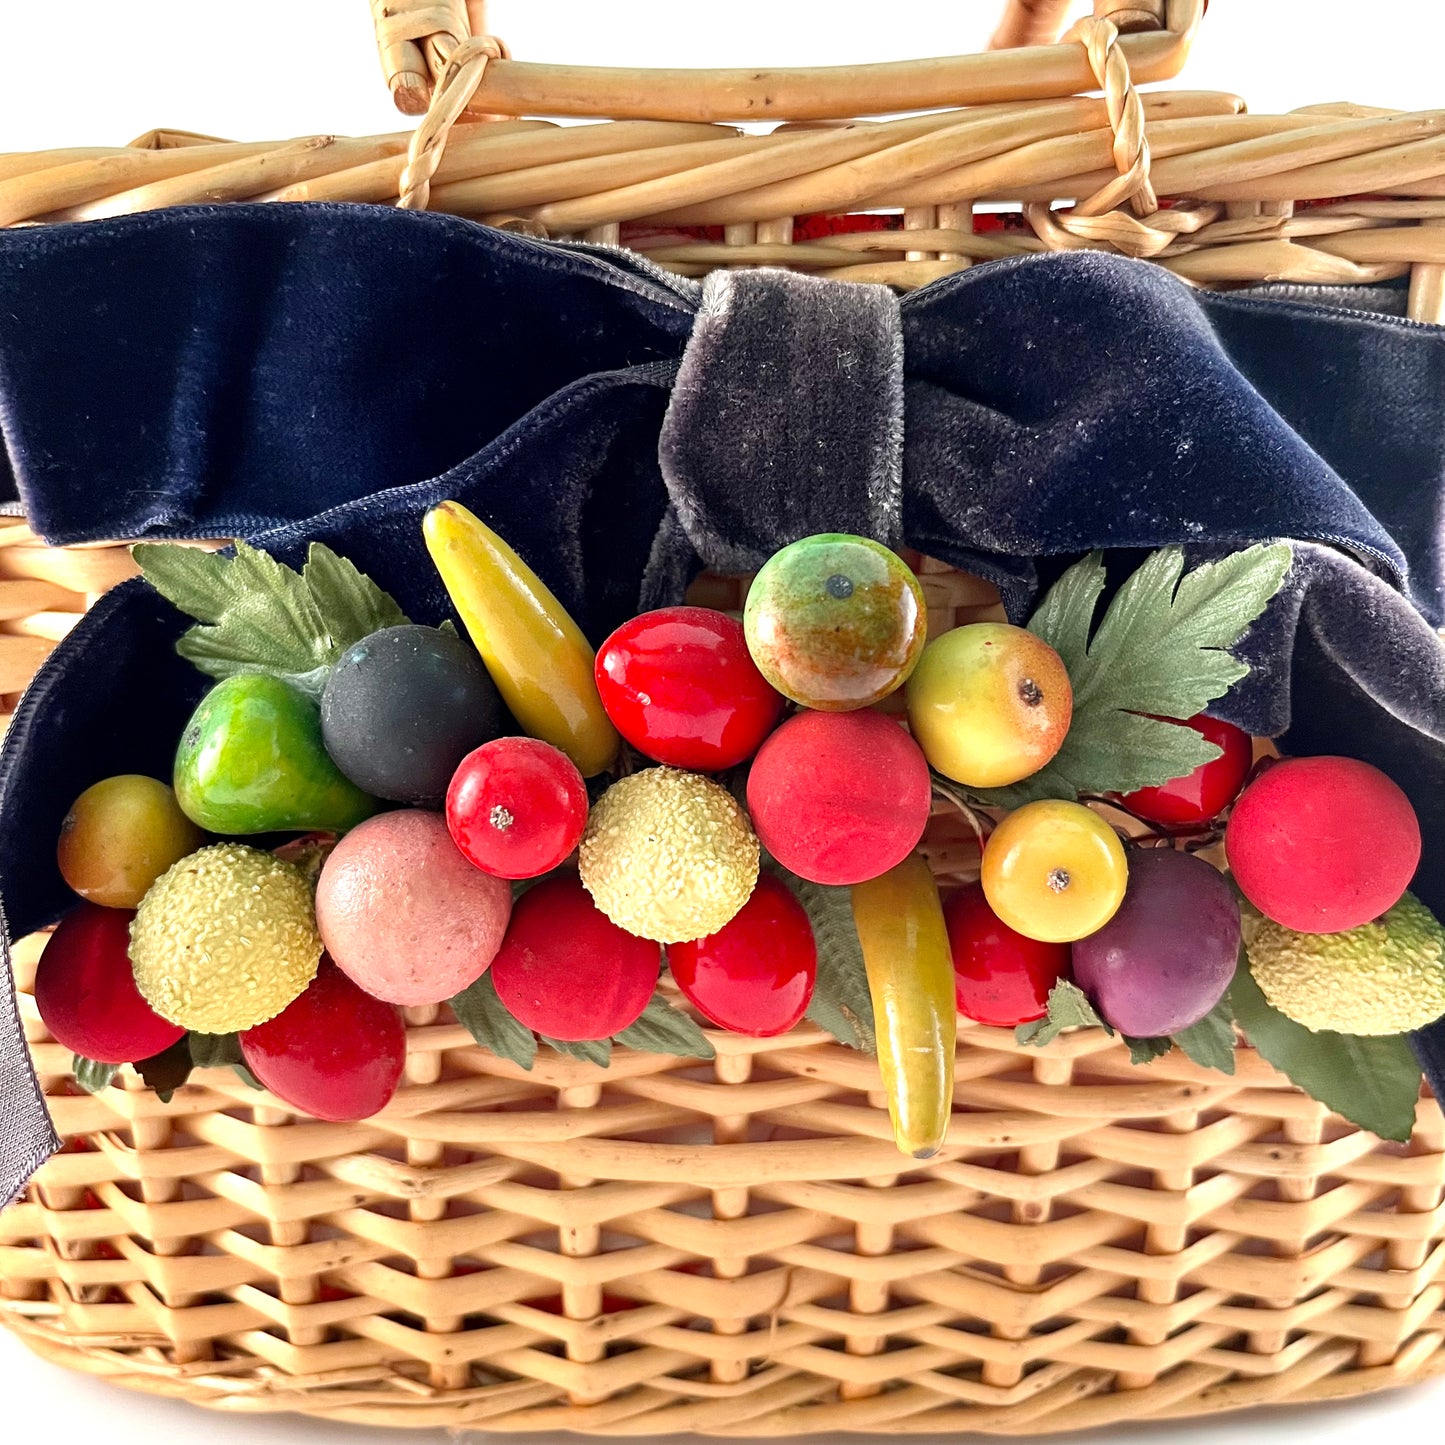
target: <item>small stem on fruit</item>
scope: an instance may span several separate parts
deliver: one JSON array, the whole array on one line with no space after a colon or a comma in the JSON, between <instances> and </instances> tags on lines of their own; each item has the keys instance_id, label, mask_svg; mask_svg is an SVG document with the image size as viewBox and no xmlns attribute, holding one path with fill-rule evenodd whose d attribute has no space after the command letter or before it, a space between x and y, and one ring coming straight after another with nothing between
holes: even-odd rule
<instances>
[{"instance_id":1,"label":"small stem on fruit","mask_svg":"<svg viewBox=\"0 0 1445 1445\"><path fill-rule=\"evenodd\" d=\"M1081 794L1078 800L1082 803L1100 805L1121 812L1147 830L1150 836L1146 838L1137 838L1124 835L1124 841L1128 844L1151 847L1157 844L1166 844L1173 846L1179 836L1132 811L1118 799L1100 794Z\"/></svg>"},{"instance_id":2,"label":"small stem on fruit","mask_svg":"<svg viewBox=\"0 0 1445 1445\"><path fill-rule=\"evenodd\" d=\"M993 820L973 807L966 797L950 784L934 775L932 785L934 794L957 809L969 824L982 851L995 824Z\"/></svg>"},{"instance_id":3,"label":"small stem on fruit","mask_svg":"<svg viewBox=\"0 0 1445 1445\"><path fill-rule=\"evenodd\" d=\"M1047 885L1052 892L1062 893L1070 886L1071 877L1068 871L1061 867L1056 867L1049 872L1046 879Z\"/></svg>"}]
</instances>

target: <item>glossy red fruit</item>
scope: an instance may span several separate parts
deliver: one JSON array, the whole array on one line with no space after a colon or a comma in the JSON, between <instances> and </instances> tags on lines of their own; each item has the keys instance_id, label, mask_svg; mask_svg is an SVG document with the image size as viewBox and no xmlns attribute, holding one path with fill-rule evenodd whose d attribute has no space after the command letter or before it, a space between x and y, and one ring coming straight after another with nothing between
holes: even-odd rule
<instances>
[{"instance_id":1,"label":"glossy red fruit","mask_svg":"<svg viewBox=\"0 0 1445 1445\"><path fill-rule=\"evenodd\" d=\"M128 955L130 923L135 912L83 904L65 917L46 944L36 971L34 994L42 1019L53 1038L65 1048L87 1059L113 1064L132 1063L152 1057L177 1043L187 1031L157 1015L139 994Z\"/></svg>"},{"instance_id":2,"label":"glossy red fruit","mask_svg":"<svg viewBox=\"0 0 1445 1445\"><path fill-rule=\"evenodd\" d=\"M701 607L679 606L648 612L623 624L606 640L596 656L595 675L603 706L615 727L634 748L661 763L693 771L714 772L736 765L753 754L778 721L785 699L768 684L750 655L741 623L721 612Z\"/></svg>"},{"instance_id":3,"label":"glossy red fruit","mask_svg":"<svg viewBox=\"0 0 1445 1445\"><path fill-rule=\"evenodd\" d=\"M1249 775L1253 754L1251 735L1230 723L1201 714L1176 725L1189 727L1222 749L1221 756L1194 769L1191 773L1156 787L1140 789L1119 799L1136 816L1170 829L1187 829L1211 823L1235 800Z\"/></svg>"},{"instance_id":4,"label":"glossy red fruit","mask_svg":"<svg viewBox=\"0 0 1445 1445\"><path fill-rule=\"evenodd\" d=\"M1422 844L1418 820L1408 797L1386 774L1366 763L1346 757L1318 756L1283 760L1263 772L1245 790L1234 807L1226 830L1225 847L1230 870L1245 897L1266 917L1290 929L1311 934L1346 931L1379 917L1400 900L1419 865Z\"/></svg>"},{"instance_id":5,"label":"glossy red fruit","mask_svg":"<svg viewBox=\"0 0 1445 1445\"><path fill-rule=\"evenodd\" d=\"M457 769L447 793L445 819L454 842L463 855L480 870L502 879L534 878L556 867L575 850L586 827L588 805L586 786L579 770L563 752L547 743L527 737L506 737L487 743L467 755Z\"/></svg>"},{"instance_id":6,"label":"glossy red fruit","mask_svg":"<svg viewBox=\"0 0 1445 1445\"><path fill-rule=\"evenodd\" d=\"M238 1035L243 1058L256 1079L280 1099L300 1111L320 1119L342 1122L369 1118L384 1108L394 1095L402 1077L406 1054L406 1030L398 1009L363 992L324 954L315 981L279 1015Z\"/></svg>"},{"instance_id":7,"label":"glossy red fruit","mask_svg":"<svg viewBox=\"0 0 1445 1445\"><path fill-rule=\"evenodd\" d=\"M761 843L786 869L808 880L827 885L850 885L879 877L907 857L921 839L931 809L931 780L924 754L898 723L874 711L839 713L803 712L788 720L764 743L751 767L747 788L748 808Z\"/></svg>"},{"instance_id":8,"label":"glossy red fruit","mask_svg":"<svg viewBox=\"0 0 1445 1445\"><path fill-rule=\"evenodd\" d=\"M808 914L780 879L763 873L742 910L716 934L694 941L668 946L669 968L685 997L710 1021L732 1032L757 1037L769 1037L784 1033L802 1018L812 997L817 967L817 951Z\"/></svg>"},{"instance_id":9,"label":"glossy red fruit","mask_svg":"<svg viewBox=\"0 0 1445 1445\"><path fill-rule=\"evenodd\" d=\"M630 1026L640 1016L655 990L661 964L661 945L627 933L602 914L577 878L561 877L535 885L516 904L506 936L490 972L499 999L521 1023L547 1037L571 1042L607 1038Z\"/></svg>"},{"instance_id":10,"label":"glossy red fruit","mask_svg":"<svg viewBox=\"0 0 1445 1445\"><path fill-rule=\"evenodd\" d=\"M958 1012L977 1022L996 1027L1011 1027L1045 1017L1050 989L1068 975L1071 951L1068 944L1043 942L1023 936L999 919L988 903L981 884L975 883L954 894L945 904L944 913L954 964Z\"/></svg>"}]
</instances>

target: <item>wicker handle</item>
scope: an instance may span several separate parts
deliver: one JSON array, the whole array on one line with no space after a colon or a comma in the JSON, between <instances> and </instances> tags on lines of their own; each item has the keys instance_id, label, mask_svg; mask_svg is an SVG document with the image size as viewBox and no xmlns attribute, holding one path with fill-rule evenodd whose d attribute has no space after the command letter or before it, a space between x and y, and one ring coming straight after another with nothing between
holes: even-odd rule
<instances>
[{"instance_id":1,"label":"wicker handle","mask_svg":"<svg viewBox=\"0 0 1445 1445\"><path fill-rule=\"evenodd\" d=\"M469 115L539 115L699 121L742 120L819 120L997 102L1058 98L1097 88L1098 82L1080 45L1054 43L1067 0L1012 0L989 53L912 61L804 69L656 70L539 64L510 59L503 46L468 103ZM445 72L456 50L471 38L484 36L483 0L371 0L383 70L398 108L409 115L425 113L435 81ZM1121 33L1123 55L1137 83L1175 78L1185 61L1207 0L1095 0L1095 15L1110 19Z\"/></svg>"}]
</instances>

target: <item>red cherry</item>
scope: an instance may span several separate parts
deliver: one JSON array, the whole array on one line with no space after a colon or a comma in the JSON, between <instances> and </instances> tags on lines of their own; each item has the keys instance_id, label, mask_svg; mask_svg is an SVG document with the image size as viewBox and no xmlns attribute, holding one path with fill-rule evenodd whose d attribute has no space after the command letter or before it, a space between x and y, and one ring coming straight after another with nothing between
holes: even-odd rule
<instances>
[{"instance_id":1,"label":"red cherry","mask_svg":"<svg viewBox=\"0 0 1445 1445\"><path fill-rule=\"evenodd\" d=\"M319 1119L340 1122L367 1119L385 1108L401 1081L406 1055L406 1029L397 1008L366 993L348 978L325 954L316 977L306 990L277 1016L238 1035L243 1058L258 1081L284 1102Z\"/></svg>"},{"instance_id":2,"label":"red cherry","mask_svg":"<svg viewBox=\"0 0 1445 1445\"><path fill-rule=\"evenodd\" d=\"M183 1038L187 1030L162 1018L145 1002L136 986L129 957L129 928L135 912L83 904L65 917L46 944L36 971L34 995L41 1017L53 1038L67 1050L101 1063L133 1063L159 1054Z\"/></svg>"},{"instance_id":3,"label":"red cherry","mask_svg":"<svg viewBox=\"0 0 1445 1445\"><path fill-rule=\"evenodd\" d=\"M741 623L725 614L708 608L678 606L645 613L623 624L604 642L596 657L595 676L603 706L614 725L630 744L657 762L694 771L713 772L734 766L752 755L776 724L785 700L768 684L750 656Z\"/></svg>"},{"instance_id":4,"label":"red cherry","mask_svg":"<svg viewBox=\"0 0 1445 1445\"><path fill-rule=\"evenodd\" d=\"M905 859L919 843L931 811L930 769L921 750L899 723L875 711L862 710L843 713L801 712L784 723L763 745L751 768L747 785L748 808L761 843L784 867L806 879L825 885L849 885L876 878Z\"/></svg>"},{"instance_id":5,"label":"red cherry","mask_svg":"<svg viewBox=\"0 0 1445 1445\"><path fill-rule=\"evenodd\" d=\"M1022 935L1000 920L987 902L981 884L975 883L954 894L945 904L944 913L954 963L958 1011L972 1020L995 1027L1011 1027L1045 1017L1050 989L1068 974L1071 950L1067 944L1041 942Z\"/></svg>"},{"instance_id":6,"label":"red cherry","mask_svg":"<svg viewBox=\"0 0 1445 1445\"><path fill-rule=\"evenodd\" d=\"M1242 893L1264 916L1288 928L1306 933L1333 933L1347 930L1378 918L1397 903L1409 885L1421 858L1422 844L1419 822L1407 796L1394 781L1374 766L1348 757L1314 756L1282 760L1260 774L1243 793L1230 816L1225 839L1227 862Z\"/></svg>"},{"instance_id":7,"label":"red cherry","mask_svg":"<svg viewBox=\"0 0 1445 1445\"><path fill-rule=\"evenodd\" d=\"M568 1042L607 1038L630 1026L642 1013L655 989L661 965L661 945L629 934L603 915L577 878L559 876L532 887L515 905L508 932L491 967L491 977L501 1003L525 1026L545 1036Z\"/></svg>"},{"instance_id":8,"label":"red cherry","mask_svg":"<svg viewBox=\"0 0 1445 1445\"><path fill-rule=\"evenodd\" d=\"M498 878L521 879L538 876L558 866L578 845L586 826L588 807L587 789L578 768L558 749L537 739L510 736L489 742L464 757L447 791L446 822L456 847L476 867Z\"/></svg>"},{"instance_id":9,"label":"red cherry","mask_svg":"<svg viewBox=\"0 0 1445 1445\"><path fill-rule=\"evenodd\" d=\"M1223 750L1220 756L1195 768L1191 773L1159 786L1140 789L1119 799L1135 815L1170 829L1187 829L1210 823L1238 796L1250 772L1253 749L1250 735L1232 724L1200 714L1176 725L1189 727ZM1164 723L1177 721L1160 718Z\"/></svg>"},{"instance_id":10,"label":"red cherry","mask_svg":"<svg viewBox=\"0 0 1445 1445\"><path fill-rule=\"evenodd\" d=\"M670 945L667 952L671 973L686 998L713 1023L739 1034L768 1038L786 1032L803 1017L813 994L817 964L816 946L808 914L783 882L770 874L763 874L740 912L716 934L695 941Z\"/></svg>"}]
</instances>

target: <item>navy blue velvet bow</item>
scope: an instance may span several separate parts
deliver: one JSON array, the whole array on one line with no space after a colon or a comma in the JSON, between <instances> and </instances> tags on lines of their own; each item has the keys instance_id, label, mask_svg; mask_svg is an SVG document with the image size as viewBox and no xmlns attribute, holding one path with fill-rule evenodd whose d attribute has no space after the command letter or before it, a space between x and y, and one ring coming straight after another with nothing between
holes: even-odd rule
<instances>
[{"instance_id":1,"label":"navy blue velvet bow","mask_svg":"<svg viewBox=\"0 0 1445 1445\"><path fill-rule=\"evenodd\" d=\"M9 469L0 482L47 538L250 535L290 562L324 539L377 578L416 620L439 620L447 605L419 541L418 518L437 499L462 499L515 543L595 637L641 607L674 599L700 566L755 567L774 547L812 530L861 530L995 578L1013 615L1023 616L1039 584L1077 552L1185 543L1202 555L1277 536L1300 543L1290 585L1245 644L1255 671L1218 711L1298 752L1347 752L1385 767L1413 796L1429 841L1416 891L1445 913L1445 656L1434 630L1444 617L1445 330L1295 301L1193 293L1158 267L1086 252L983 265L906 297L765 273L696 286L619 253L544 243L446 218L365 207L280 205L171 211L104 223L0 232L0 405ZM172 654L181 619L141 585L111 593L59 649L18 713L0 763L0 888L15 934L51 922L68 904L48 844L71 797L108 772L168 770L170 750L202 681ZM0 1047L0 1198L4 1198L6 1101L25 1081ZM1437 1028L1418 1036L1418 1050L1439 1089L1445 1048Z\"/></svg>"}]
</instances>

